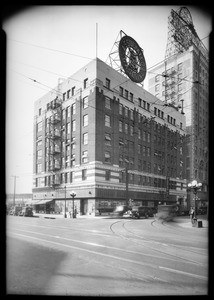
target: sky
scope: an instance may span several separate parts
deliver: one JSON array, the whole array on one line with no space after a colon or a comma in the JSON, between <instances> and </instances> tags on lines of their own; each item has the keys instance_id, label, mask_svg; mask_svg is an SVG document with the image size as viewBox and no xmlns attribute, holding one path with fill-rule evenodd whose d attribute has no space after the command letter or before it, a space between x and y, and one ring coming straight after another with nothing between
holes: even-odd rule
<instances>
[{"instance_id":1,"label":"sky","mask_svg":"<svg viewBox=\"0 0 214 300\"><path fill-rule=\"evenodd\" d=\"M177 10L180 6L86 6L75 6L55 5L51 6L31 6L3 19L2 26L7 38L6 85L6 136L5 147L6 159L6 193L14 193L14 176L16 176L16 193L32 193L33 163L33 108L34 102L45 94L51 89L57 86L58 78L67 78L73 74L96 57L106 62L113 46L121 30L136 40L143 50L148 69L164 59L167 42L168 24L168 19L171 9ZM191 14L196 32L207 48L209 48L209 35L212 30L212 15L202 8L194 6L187 6ZM145 90L148 87L147 76L144 83Z\"/></svg>"}]
</instances>

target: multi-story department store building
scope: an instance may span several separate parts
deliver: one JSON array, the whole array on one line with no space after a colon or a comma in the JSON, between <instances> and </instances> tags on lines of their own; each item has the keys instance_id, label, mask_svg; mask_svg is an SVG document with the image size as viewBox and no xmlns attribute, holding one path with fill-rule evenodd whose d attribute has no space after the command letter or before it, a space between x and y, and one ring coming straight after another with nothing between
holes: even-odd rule
<instances>
[{"instance_id":1,"label":"multi-story department store building","mask_svg":"<svg viewBox=\"0 0 214 300\"><path fill-rule=\"evenodd\" d=\"M59 83L57 88L52 90L35 102L34 113L34 164L33 197L34 203L46 204L46 210L60 211L64 212L65 198L67 211L72 210L71 190L75 192L75 206L80 214L96 214L100 208L108 209L120 204L124 204L131 198L135 204L141 205L156 206L159 202L168 204L179 202L186 205L185 133L186 128L185 117L177 109L164 106L162 101L102 61L96 58L65 81Z\"/></svg>"},{"instance_id":2,"label":"multi-story department store building","mask_svg":"<svg viewBox=\"0 0 214 300\"><path fill-rule=\"evenodd\" d=\"M202 183L202 190L198 192L198 206L207 206L208 198L208 121L208 96L209 79L208 58L208 52L201 48L192 45L188 50L177 54L168 59L163 63L154 68L148 73L149 79L149 92L151 93L163 101L178 106L183 104L183 108L186 118L187 144L187 151L185 160L186 168L186 178L188 182L195 180ZM188 194L188 201L189 205L194 205L193 193L190 191Z\"/></svg>"}]
</instances>

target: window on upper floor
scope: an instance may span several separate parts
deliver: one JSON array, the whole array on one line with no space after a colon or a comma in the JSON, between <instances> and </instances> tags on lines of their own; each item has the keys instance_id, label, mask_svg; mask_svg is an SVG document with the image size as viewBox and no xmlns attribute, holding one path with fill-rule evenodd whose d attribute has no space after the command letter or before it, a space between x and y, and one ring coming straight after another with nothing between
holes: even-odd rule
<instances>
[{"instance_id":1,"label":"window on upper floor","mask_svg":"<svg viewBox=\"0 0 214 300\"><path fill-rule=\"evenodd\" d=\"M182 69L182 63L179 63L178 66L178 71L181 71Z\"/></svg>"},{"instance_id":2,"label":"window on upper floor","mask_svg":"<svg viewBox=\"0 0 214 300\"><path fill-rule=\"evenodd\" d=\"M123 106L120 102L119 107L119 114L122 115L123 115Z\"/></svg>"},{"instance_id":3,"label":"window on upper floor","mask_svg":"<svg viewBox=\"0 0 214 300\"><path fill-rule=\"evenodd\" d=\"M125 133L128 134L128 128L129 126L126 122L125 124Z\"/></svg>"},{"instance_id":4,"label":"window on upper floor","mask_svg":"<svg viewBox=\"0 0 214 300\"><path fill-rule=\"evenodd\" d=\"M73 172L70 172L70 183L74 182L73 181Z\"/></svg>"},{"instance_id":5,"label":"window on upper floor","mask_svg":"<svg viewBox=\"0 0 214 300\"><path fill-rule=\"evenodd\" d=\"M87 169L82 169L82 180L86 180L87 178Z\"/></svg>"},{"instance_id":6,"label":"window on upper floor","mask_svg":"<svg viewBox=\"0 0 214 300\"><path fill-rule=\"evenodd\" d=\"M119 95L122 96L123 96L123 88L121 87L119 87Z\"/></svg>"},{"instance_id":7,"label":"window on upper floor","mask_svg":"<svg viewBox=\"0 0 214 300\"><path fill-rule=\"evenodd\" d=\"M71 109L72 115L76 114L76 103L73 103L71 107Z\"/></svg>"},{"instance_id":8,"label":"window on upper floor","mask_svg":"<svg viewBox=\"0 0 214 300\"><path fill-rule=\"evenodd\" d=\"M67 92L67 99L69 99L71 95L71 91L70 88Z\"/></svg>"},{"instance_id":9,"label":"window on upper floor","mask_svg":"<svg viewBox=\"0 0 214 300\"><path fill-rule=\"evenodd\" d=\"M72 123L72 132L76 131L76 120L73 120Z\"/></svg>"},{"instance_id":10,"label":"window on upper floor","mask_svg":"<svg viewBox=\"0 0 214 300\"><path fill-rule=\"evenodd\" d=\"M155 76L155 82L159 82L160 80L160 75L159 74Z\"/></svg>"},{"instance_id":11,"label":"window on upper floor","mask_svg":"<svg viewBox=\"0 0 214 300\"><path fill-rule=\"evenodd\" d=\"M110 89L110 79L106 78L106 88Z\"/></svg>"},{"instance_id":12,"label":"window on upper floor","mask_svg":"<svg viewBox=\"0 0 214 300\"><path fill-rule=\"evenodd\" d=\"M110 146L111 146L111 135L109 133L105 133L105 145Z\"/></svg>"},{"instance_id":13,"label":"window on upper floor","mask_svg":"<svg viewBox=\"0 0 214 300\"><path fill-rule=\"evenodd\" d=\"M83 144L86 145L88 144L88 133L84 133L83 136Z\"/></svg>"},{"instance_id":14,"label":"window on upper floor","mask_svg":"<svg viewBox=\"0 0 214 300\"><path fill-rule=\"evenodd\" d=\"M107 162L110 163L111 161L111 153L109 151L105 151L104 155L104 159L106 163Z\"/></svg>"},{"instance_id":15,"label":"window on upper floor","mask_svg":"<svg viewBox=\"0 0 214 300\"><path fill-rule=\"evenodd\" d=\"M66 125L66 130L67 134L70 134L70 128L71 130L70 126L70 122L69 121Z\"/></svg>"},{"instance_id":16,"label":"window on upper floor","mask_svg":"<svg viewBox=\"0 0 214 300\"><path fill-rule=\"evenodd\" d=\"M125 117L128 117L129 108L125 106Z\"/></svg>"},{"instance_id":17,"label":"window on upper floor","mask_svg":"<svg viewBox=\"0 0 214 300\"><path fill-rule=\"evenodd\" d=\"M105 115L105 126L110 127L111 127L111 119L109 115Z\"/></svg>"},{"instance_id":18,"label":"window on upper floor","mask_svg":"<svg viewBox=\"0 0 214 300\"><path fill-rule=\"evenodd\" d=\"M119 121L119 132L123 132L123 122L121 121Z\"/></svg>"},{"instance_id":19,"label":"window on upper floor","mask_svg":"<svg viewBox=\"0 0 214 300\"><path fill-rule=\"evenodd\" d=\"M83 89L84 88L85 90L88 86L88 78L84 79Z\"/></svg>"},{"instance_id":20,"label":"window on upper floor","mask_svg":"<svg viewBox=\"0 0 214 300\"><path fill-rule=\"evenodd\" d=\"M87 96L83 98L83 109L87 108L88 106L88 96Z\"/></svg>"},{"instance_id":21,"label":"window on upper floor","mask_svg":"<svg viewBox=\"0 0 214 300\"><path fill-rule=\"evenodd\" d=\"M83 163L87 163L88 161L88 151L86 150L82 152L82 161Z\"/></svg>"},{"instance_id":22,"label":"window on upper floor","mask_svg":"<svg viewBox=\"0 0 214 300\"><path fill-rule=\"evenodd\" d=\"M72 87L71 91L71 95L74 96L75 92L75 87L76 86Z\"/></svg>"},{"instance_id":23,"label":"window on upper floor","mask_svg":"<svg viewBox=\"0 0 214 300\"><path fill-rule=\"evenodd\" d=\"M128 90L125 90L125 98L128 99L128 92L129 94Z\"/></svg>"},{"instance_id":24,"label":"window on upper floor","mask_svg":"<svg viewBox=\"0 0 214 300\"><path fill-rule=\"evenodd\" d=\"M88 114L87 114L83 116L83 127L89 126L88 125Z\"/></svg>"},{"instance_id":25,"label":"window on upper floor","mask_svg":"<svg viewBox=\"0 0 214 300\"><path fill-rule=\"evenodd\" d=\"M41 149L37 151L37 159L42 159L42 150Z\"/></svg>"},{"instance_id":26,"label":"window on upper floor","mask_svg":"<svg viewBox=\"0 0 214 300\"><path fill-rule=\"evenodd\" d=\"M105 173L105 180L109 181L110 179L111 171L110 170L106 170Z\"/></svg>"},{"instance_id":27,"label":"window on upper floor","mask_svg":"<svg viewBox=\"0 0 214 300\"><path fill-rule=\"evenodd\" d=\"M36 166L36 171L37 173L41 173L42 171L42 164L40 163L39 162Z\"/></svg>"},{"instance_id":28,"label":"window on upper floor","mask_svg":"<svg viewBox=\"0 0 214 300\"><path fill-rule=\"evenodd\" d=\"M70 111L71 113L70 107L69 105L66 109L66 118L69 118L70 116Z\"/></svg>"},{"instance_id":29,"label":"window on upper floor","mask_svg":"<svg viewBox=\"0 0 214 300\"><path fill-rule=\"evenodd\" d=\"M105 108L110 109L111 109L111 102L110 98L106 97L105 98Z\"/></svg>"}]
</instances>

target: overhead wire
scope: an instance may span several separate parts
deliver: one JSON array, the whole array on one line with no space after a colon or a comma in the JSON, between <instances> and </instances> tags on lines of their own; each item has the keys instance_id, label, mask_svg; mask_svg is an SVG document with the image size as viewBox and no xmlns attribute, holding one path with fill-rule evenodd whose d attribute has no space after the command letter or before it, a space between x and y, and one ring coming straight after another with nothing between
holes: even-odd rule
<instances>
[{"instance_id":1,"label":"overhead wire","mask_svg":"<svg viewBox=\"0 0 214 300\"><path fill-rule=\"evenodd\" d=\"M91 60L92 58L82 56L58 50L46 47L44 47L28 43L21 42L19 41L13 40L13 41L21 43L40 48L65 54L79 57L89 59ZM25 76L27 78L33 81L33 82L43 86L49 90L47 91L50 91L50 87L32 78ZM155 103L162 100L158 99L153 103L149 103L152 105L160 105L162 104L157 104ZM54 89L51 88L51 91L56 91L58 94L58 90ZM121 83L114 87L115 89L118 86L124 84L122 83ZM196 83L191 81L189 81L191 80L185 80L187 81L194 83ZM154 66L151 67L147 69L148 70L154 67ZM184 80L186 79L184 77L182 80ZM92 108L96 109L98 108L94 107ZM19 72L19 74L23 76L23 74L20 74ZM125 82L129 80L128 78ZM197 83L201 84L202 83L198 82ZM159 63L155 65L155 66L159 64ZM57 75L59 74L53 73ZM74 79L72 78L72 80L76 80ZM187 89L187 91L185 93L189 91ZM136 99L139 99L137 98L133 97ZM117 114L117 118L118 120L118 116ZM62 75L59 76L63 77ZM45 90L44 88L41 89ZM114 90L113 93L115 93ZM52 73L54 72L49 72ZM114 117L116 116L115 114ZM173 54L172 56L174 56ZM164 59L163 61L165 61ZM46 71L45 69L44 71ZM68 78L70 78L69 76ZM39 88L41 88L40 86ZM119 92L118 93L119 95ZM165 110L165 107L164 108Z\"/></svg>"},{"instance_id":2,"label":"overhead wire","mask_svg":"<svg viewBox=\"0 0 214 300\"><path fill-rule=\"evenodd\" d=\"M39 84L46 87L48 92L56 91L54 92L59 93L59 91L57 89L49 87L49 86L40 82L33 78L27 76L19 72L15 71L18 74L34 82L35 83ZM118 82L120 83L112 88L114 91L108 91L118 94L120 97L119 91L115 91L116 86L117 87L122 85L131 79L127 78L124 82ZM98 110L102 112L104 112L105 111L89 104L87 105L92 108ZM111 117L116 118L118 121L118 114L111 113ZM159 99L158 99L154 102L149 104L153 105L158 101L162 101ZM44 114L46 114L45 110L43 113ZM69 79L72 79L72 77L69 77ZM137 99L139 98L135 97L133 98ZM68 99L63 102L70 100ZM63 95L62 91L61 94L62 95ZM120 117L124 118L123 116ZM166 107L162 108L165 109L165 108ZM172 110L174 110L173 107ZM149 117L148 120L150 120ZM158 104L161 105L163 104ZM82 84L82 81L81 82ZM77 100L78 102L78 99ZM169 111L168 112L169 114Z\"/></svg>"},{"instance_id":3,"label":"overhead wire","mask_svg":"<svg viewBox=\"0 0 214 300\"><path fill-rule=\"evenodd\" d=\"M79 55L68 52L67 52L60 50L47 47L43 46L40 46L38 45L25 42L16 40L14 39L8 38L9 41L15 42L28 45L39 48L52 51L55 52L62 53L64 54L78 57L90 60L93 60L93 58Z\"/></svg>"},{"instance_id":4,"label":"overhead wire","mask_svg":"<svg viewBox=\"0 0 214 300\"><path fill-rule=\"evenodd\" d=\"M84 58L90 59L92 58L86 57L85 57L62 51L59 50L46 47L40 46L37 45L24 42L11 39L9 39L9 40L20 43L27 44L31 46L42 48L48 50L59 52L65 54L73 55L74 56L78 56ZM52 88L36 80L26 76L20 73L15 71L15 72L20 74L21 75L26 77L36 83L45 86L48 90L49 91L54 91L58 92L58 90ZM167 60L173 56L176 54L174 54L169 57L151 67L146 70L148 70L155 67L157 65ZM150 105L152 106L156 104L157 105L161 105L162 107L162 104L158 104L157 102L162 100L158 99L152 103L150 101ZM115 93L119 95L120 97L119 91L113 91L113 93ZM114 89L118 86L124 84L120 82L118 85L113 88ZM51 73L53 73L55 72L51 72L44 69L40 69ZM71 77L67 77L68 80L68 78L74 80L76 80L75 79ZM133 98L138 100L138 98L137 97L133 97ZM63 76L61 74L60 76L65 78L67 78ZM124 83L129 80L131 79L127 79ZM184 78L180 80L185 80L185 78ZM92 108L96 109L98 108L94 107ZM167 107L163 107L164 110ZM55 73L57 76L58 74ZM79 81L78 79L77 81ZM80 82L82 82L81 80ZM173 108L172 109L173 111Z\"/></svg>"},{"instance_id":5,"label":"overhead wire","mask_svg":"<svg viewBox=\"0 0 214 300\"><path fill-rule=\"evenodd\" d=\"M13 41L22 43L31 45L31 46L43 48L47 50L57 51L67 54L66 52L53 49L45 47L40 46L33 44L28 43L15 40L10 39ZM150 103L151 106L155 105L160 100L160 101L162 100L158 99L153 103ZM162 61L162 62L165 61L171 57L175 55L174 53L173 55L172 55L168 58ZM147 69L148 70L154 67L155 65ZM75 80L74 78L68 77L67 78L72 78L70 79ZM60 76L65 78L67 77L60 75ZM43 71L47 71L47 70L42 69ZM133 97L136 99L139 99L135 97ZM54 73L49 71L47 72ZM184 77L183 80L185 80ZM127 82L129 80L128 78ZM38 80L37 83L39 83ZM118 84L121 85L121 84L122 83ZM70 54L73 55L75 54ZM160 105L162 104L157 104ZM119 92L118 93L119 95Z\"/></svg>"}]
</instances>

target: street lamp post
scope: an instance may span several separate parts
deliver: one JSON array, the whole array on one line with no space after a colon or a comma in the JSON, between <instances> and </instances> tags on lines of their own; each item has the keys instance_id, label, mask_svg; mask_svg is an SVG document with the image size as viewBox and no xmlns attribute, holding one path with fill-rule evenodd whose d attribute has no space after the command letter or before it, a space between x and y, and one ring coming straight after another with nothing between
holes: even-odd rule
<instances>
[{"instance_id":1,"label":"street lamp post","mask_svg":"<svg viewBox=\"0 0 214 300\"><path fill-rule=\"evenodd\" d=\"M194 206L195 216L194 216L197 221L196 215L196 211L197 207L196 206L197 192L200 188L201 190L202 184L203 183L199 183L195 180L192 181L192 182L188 184L188 188L189 188L193 191L194 195Z\"/></svg>"},{"instance_id":2,"label":"street lamp post","mask_svg":"<svg viewBox=\"0 0 214 300\"><path fill-rule=\"evenodd\" d=\"M64 187L65 191L65 208L64 217L67 218L66 211L66 186Z\"/></svg>"},{"instance_id":3,"label":"street lamp post","mask_svg":"<svg viewBox=\"0 0 214 300\"><path fill-rule=\"evenodd\" d=\"M125 170L126 176L126 205L128 205L129 201L129 191L128 191L129 177L128 169L126 166Z\"/></svg>"},{"instance_id":4,"label":"street lamp post","mask_svg":"<svg viewBox=\"0 0 214 300\"><path fill-rule=\"evenodd\" d=\"M76 218L76 216L74 212L74 198L76 195L76 194L73 190L70 194L73 200L73 218Z\"/></svg>"}]
</instances>

